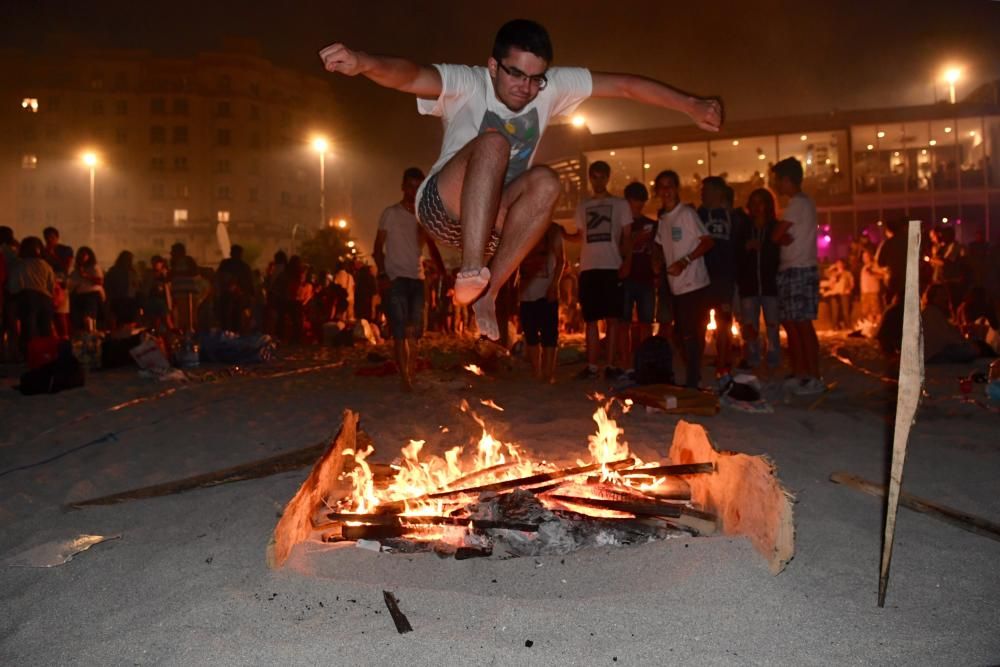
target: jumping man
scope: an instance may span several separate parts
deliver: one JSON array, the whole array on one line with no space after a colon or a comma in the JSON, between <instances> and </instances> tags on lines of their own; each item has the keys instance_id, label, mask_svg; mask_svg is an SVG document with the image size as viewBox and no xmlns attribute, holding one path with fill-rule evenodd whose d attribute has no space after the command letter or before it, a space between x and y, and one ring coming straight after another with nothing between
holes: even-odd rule
<instances>
[{"instance_id":1,"label":"jumping man","mask_svg":"<svg viewBox=\"0 0 1000 667\"><path fill-rule=\"evenodd\" d=\"M462 249L462 265L456 281L456 302L473 304L480 331L494 341L500 336L495 315L495 296L547 229L561 187L556 173L545 166L530 166L538 141L552 117L569 113L588 97L622 98L687 113L702 130L717 131L722 120L719 101L688 96L658 81L635 75L591 72L584 68L550 67L554 52L546 29L533 21L518 19L506 23L499 29L486 68L457 65L419 65L405 59L368 54L337 43L320 51L326 70L352 76L361 74L380 85L416 95L419 113L441 116L445 125L442 152L417 196L417 218L434 239ZM485 255L493 255L487 269Z\"/></svg>"}]
</instances>

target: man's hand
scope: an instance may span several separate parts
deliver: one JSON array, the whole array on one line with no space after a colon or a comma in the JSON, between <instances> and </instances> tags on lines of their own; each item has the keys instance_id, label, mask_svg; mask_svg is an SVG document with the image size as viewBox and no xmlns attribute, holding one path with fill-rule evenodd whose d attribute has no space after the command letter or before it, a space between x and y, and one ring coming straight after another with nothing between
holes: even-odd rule
<instances>
[{"instance_id":1,"label":"man's hand","mask_svg":"<svg viewBox=\"0 0 1000 667\"><path fill-rule=\"evenodd\" d=\"M689 115L700 128L708 131L717 132L721 126L722 122L722 107L720 102L715 99L695 99L694 103Z\"/></svg>"},{"instance_id":2,"label":"man's hand","mask_svg":"<svg viewBox=\"0 0 1000 667\"><path fill-rule=\"evenodd\" d=\"M684 260L679 260L671 264L667 269L667 273L671 276L678 277L688 265Z\"/></svg>"},{"instance_id":3,"label":"man's hand","mask_svg":"<svg viewBox=\"0 0 1000 667\"><path fill-rule=\"evenodd\" d=\"M340 43L336 43L322 49L319 53L320 57L324 64L325 69L330 72L335 72L350 76L355 76L362 73L361 60L358 52L353 51Z\"/></svg>"}]
</instances>

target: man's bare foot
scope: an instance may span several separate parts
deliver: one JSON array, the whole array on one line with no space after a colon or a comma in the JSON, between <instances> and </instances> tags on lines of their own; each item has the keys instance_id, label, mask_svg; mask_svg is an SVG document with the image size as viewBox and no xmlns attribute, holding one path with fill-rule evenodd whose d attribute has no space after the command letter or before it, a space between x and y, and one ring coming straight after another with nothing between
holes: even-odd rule
<instances>
[{"instance_id":1,"label":"man's bare foot","mask_svg":"<svg viewBox=\"0 0 1000 667\"><path fill-rule=\"evenodd\" d=\"M457 275L455 285L455 300L457 304L464 305L471 303L485 290L489 283L491 275L488 267L483 267L477 270L462 271Z\"/></svg>"},{"instance_id":2,"label":"man's bare foot","mask_svg":"<svg viewBox=\"0 0 1000 667\"><path fill-rule=\"evenodd\" d=\"M497 323L495 311L495 298L489 294L485 294L477 301L472 306L476 319L480 334L494 341L498 340L500 336L499 328Z\"/></svg>"}]
</instances>

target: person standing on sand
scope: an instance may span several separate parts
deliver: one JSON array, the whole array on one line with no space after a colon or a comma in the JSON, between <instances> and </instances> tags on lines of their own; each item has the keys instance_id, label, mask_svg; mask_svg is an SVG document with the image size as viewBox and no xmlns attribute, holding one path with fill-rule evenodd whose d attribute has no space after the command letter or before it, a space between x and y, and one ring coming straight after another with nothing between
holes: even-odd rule
<instances>
[{"instance_id":1,"label":"person standing on sand","mask_svg":"<svg viewBox=\"0 0 1000 667\"><path fill-rule=\"evenodd\" d=\"M565 264L565 259L561 226L552 223L544 236L529 253L519 268L519 310L521 327L524 333L526 355L532 366L535 378L551 384L555 382L555 369L557 357L559 318L559 284Z\"/></svg>"},{"instance_id":2,"label":"person standing on sand","mask_svg":"<svg viewBox=\"0 0 1000 667\"><path fill-rule=\"evenodd\" d=\"M443 117L444 133L442 152L417 196L417 218L436 240L462 249L462 266L456 280L455 297L459 304L471 303L481 332L493 341L501 337L494 310L497 296L529 251L545 233L562 186L556 173L548 167L530 165L539 141L551 118L570 113L588 97L627 99L688 114L698 126L707 131L718 131L723 113L719 101L688 96L660 82L636 75L593 72L585 68L551 67L554 52L546 28L531 20L516 19L504 24L498 32L485 68L456 65L419 65L405 59L364 53L337 42L319 52L326 70L350 76L362 75L380 85L416 95L419 113ZM491 253L488 269L484 257Z\"/></svg>"},{"instance_id":3,"label":"person standing on sand","mask_svg":"<svg viewBox=\"0 0 1000 667\"><path fill-rule=\"evenodd\" d=\"M402 183L403 198L400 202L385 209L380 218L372 255L381 275L387 275L391 282L386 309L394 342L395 358L400 375L402 390L412 392L415 359L415 346L423 331L424 291L424 274L422 260L422 250L425 244L442 275L446 269L434 242L419 224L415 215L416 194L425 176L419 168L411 167L404 172Z\"/></svg>"}]
</instances>

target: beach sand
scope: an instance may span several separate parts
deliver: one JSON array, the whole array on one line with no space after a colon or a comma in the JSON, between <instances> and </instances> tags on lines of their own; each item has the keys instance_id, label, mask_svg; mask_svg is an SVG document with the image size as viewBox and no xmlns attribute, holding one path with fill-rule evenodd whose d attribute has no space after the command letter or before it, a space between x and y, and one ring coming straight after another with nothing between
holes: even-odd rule
<instances>
[{"instance_id":1,"label":"beach sand","mask_svg":"<svg viewBox=\"0 0 1000 667\"><path fill-rule=\"evenodd\" d=\"M264 549L283 507L308 473L308 469L164 497L66 512L64 503L211 471L323 442L335 434L345 407L361 413L361 426L379 446L372 460L389 462L411 438L427 440L426 451L437 452L478 437L481 429L458 407L463 398L487 421L494 435L555 462L584 458L596 403L586 395L608 384L571 379L581 364L560 366L556 386L535 384L521 367L492 366L482 378L461 369L472 346L430 337L424 346L434 368L419 375L416 393L402 395L396 377L358 377L365 350L284 349L276 362L235 374L222 367L199 368L197 382L167 384L139 378L133 369L93 374L84 388L50 396L24 397L11 390L16 369L5 367L0 403L0 562L43 543L89 534L120 535L55 568L0 567L0 664L380 664L444 665L459 664L790 664L984 664L1000 662L1000 543L900 508L886 608L876 607L883 501L829 481L830 473L844 470L881 483L886 477L892 386L880 380L871 341L827 336L822 344L856 365L824 357L824 374L837 388L822 397L785 399L775 380L766 391L775 413L749 414L725 408L715 417L686 417L705 426L717 448L772 457L781 481L795 496L796 556L781 575L772 577L763 558L741 537L683 537L639 546L578 551L564 556L454 561L427 554L384 554L341 545L302 544L282 570L267 569ZM904 490L997 521L1000 516L998 413L987 405L961 401L954 366L928 367L928 394L911 434ZM618 421L635 453L663 460L678 417L635 409ZM382 590L393 591L415 631L398 635L383 601ZM505 409L501 413L478 403L489 398Z\"/></svg>"}]
</instances>

